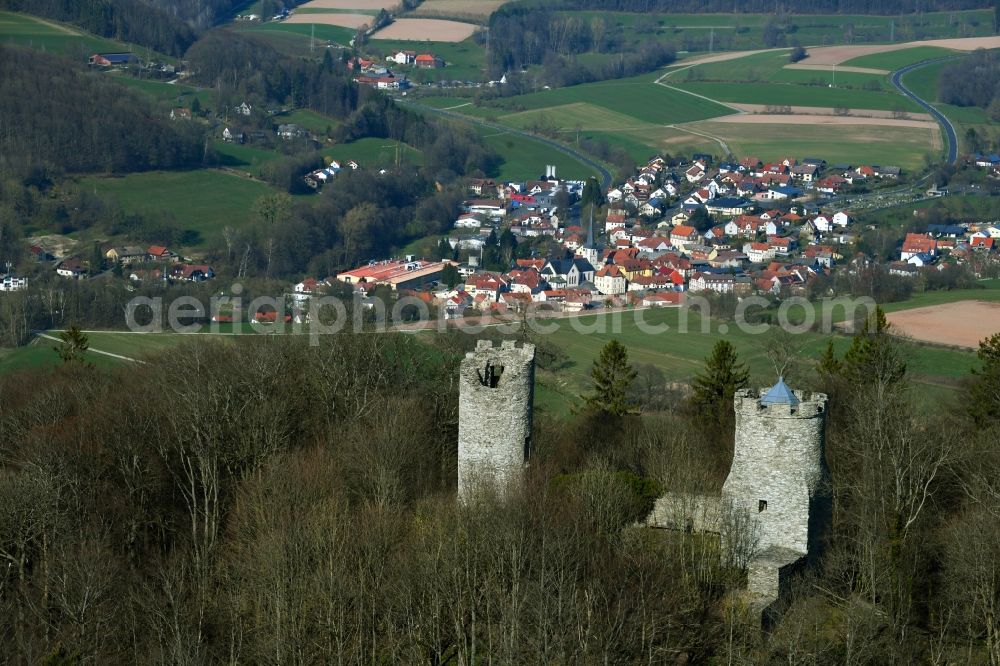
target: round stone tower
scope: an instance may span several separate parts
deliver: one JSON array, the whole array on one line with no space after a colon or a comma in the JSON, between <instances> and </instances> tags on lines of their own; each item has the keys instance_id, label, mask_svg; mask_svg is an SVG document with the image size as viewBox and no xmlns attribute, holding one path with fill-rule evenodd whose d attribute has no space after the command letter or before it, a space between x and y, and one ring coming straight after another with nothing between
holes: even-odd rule
<instances>
[{"instance_id":1,"label":"round stone tower","mask_svg":"<svg viewBox=\"0 0 1000 666\"><path fill-rule=\"evenodd\" d=\"M777 384L760 392L749 390L738 391L734 398L736 419L734 460L723 488L723 501L737 511L745 511L757 525L758 552L777 547L805 555L816 551L818 537L827 525L831 508L826 464L824 458L824 430L827 396L793 391L780 378Z\"/></svg>"},{"instance_id":2,"label":"round stone tower","mask_svg":"<svg viewBox=\"0 0 1000 666\"><path fill-rule=\"evenodd\" d=\"M529 457L532 425L535 346L524 342L523 347L516 347L514 341L503 341L498 350L489 340L479 340L475 351L467 353L461 364L459 394L458 492L460 498L469 496L478 485L495 485L501 489L518 480Z\"/></svg>"}]
</instances>

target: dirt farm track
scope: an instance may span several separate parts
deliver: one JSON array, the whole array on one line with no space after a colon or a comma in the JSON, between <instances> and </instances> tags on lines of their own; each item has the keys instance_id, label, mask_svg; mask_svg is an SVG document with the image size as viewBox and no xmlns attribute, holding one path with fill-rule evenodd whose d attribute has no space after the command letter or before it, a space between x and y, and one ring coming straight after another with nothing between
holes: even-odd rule
<instances>
[{"instance_id":1,"label":"dirt farm track","mask_svg":"<svg viewBox=\"0 0 1000 666\"><path fill-rule=\"evenodd\" d=\"M898 332L919 341L973 348L977 348L980 341L1000 331L1000 303L977 301L961 301L957 302L912 309L887 314L887 319Z\"/></svg>"}]
</instances>

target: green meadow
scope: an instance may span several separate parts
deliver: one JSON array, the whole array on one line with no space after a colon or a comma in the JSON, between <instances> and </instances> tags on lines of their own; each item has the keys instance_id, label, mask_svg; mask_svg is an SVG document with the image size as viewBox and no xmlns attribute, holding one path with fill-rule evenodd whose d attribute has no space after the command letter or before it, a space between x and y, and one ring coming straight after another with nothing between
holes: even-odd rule
<instances>
[{"instance_id":1,"label":"green meadow","mask_svg":"<svg viewBox=\"0 0 1000 666\"><path fill-rule=\"evenodd\" d=\"M235 168L249 172L255 176L259 176L261 167L265 164L282 156L277 152L249 145L244 145L217 141L212 145L223 166Z\"/></svg>"},{"instance_id":2,"label":"green meadow","mask_svg":"<svg viewBox=\"0 0 1000 666\"><path fill-rule=\"evenodd\" d=\"M346 46L354 36L356 31L346 27L317 24L295 24L279 22L268 22L264 23L235 23L233 29L250 34L267 42L280 51L301 54L308 52L314 38L316 42L316 48L325 48L325 42ZM339 51L334 53L339 56Z\"/></svg>"},{"instance_id":3,"label":"green meadow","mask_svg":"<svg viewBox=\"0 0 1000 666\"><path fill-rule=\"evenodd\" d=\"M817 86L805 86L779 83L691 82L684 81L671 83L679 88L720 101L751 104L826 107L842 107L850 109L899 110L919 112L921 108L901 94L889 91L875 91Z\"/></svg>"},{"instance_id":4,"label":"green meadow","mask_svg":"<svg viewBox=\"0 0 1000 666\"><path fill-rule=\"evenodd\" d=\"M660 74L654 73L634 77L584 84L506 98L495 107L506 109L508 113L553 107L575 103L587 103L640 121L657 124L673 124L705 119L732 113L730 108L653 83Z\"/></svg>"},{"instance_id":5,"label":"green meadow","mask_svg":"<svg viewBox=\"0 0 1000 666\"><path fill-rule=\"evenodd\" d=\"M368 168L382 166L391 166L395 162L398 146L400 162L410 164L419 165L423 163L423 156L422 152L404 143L394 141L390 139L372 138L364 138L353 142L333 145L325 148L321 151L327 161L332 158L342 163L348 160L355 160L361 167Z\"/></svg>"},{"instance_id":6,"label":"green meadow","mask_svg":"<svg viewBox=\"0 0 1000 666\"><path fill-rule=\"evenodd\" d=\"M133 51L132 47L122 42L101 38L85 32L79 28L19 13L0 11L0 44L11 44L29 47L56 53L83 62L91 55L98 52L120 52ZM163 60L167 56L156 55Z\"/></svg>"},{"instance_id":7,"label":"green meadow","mask_svg":"<svg viewBox=\"0 0 1000 666\"><path fill-rule=\"evenodd\" d=\"M725 339L734 346L751 371L751 385L764 386L774 382L774 370L762 347L767 336L744 331L730 323L701 319L694 310L669 308L592 315L573 320L562 320L554 324L555 331L544 336L573 361L571 365L554 373L539 372L539 383L543 388L536 397L541 408L565 414L589 384L589 372L602 347L611 339L617 339L628 348L631 364L652 364L662 371L669 382L687 383L703 368L705 360L718 340ZM932 395L945 398L951 394L957 381L979 365L974 353L914 344L908 360L908 369L913 379ZM839 355L843 354L851 344L851 337L841 334L804 333L796 337L797 355L807 363L816 359L830 339ZM669 327L656 333L651 328L664 326Z\"/></svg>"},{"instance_id":8,"label":"green meadow","mask_svg":"<svg viewBox=\"0 0 1000 666\"><path fill-rule=\"evenodd\" d=\"M939 129L927 129L878 125L825 125L820 128L814 125L800 124L754 124L709 122L690 124L691 129L698 129L724 140L737 155L756 155L764 159L778 158L783 155L814 156L825 159L830 163L867 163L899 166L908 171L918 170L924 166L924 154L929 151Z\"/></svg>"},{"instance_id":9,"label":"green meadow","mask_svg":"<svg viewBox=\"0 0 1000 666\"><path fill-rule=\"evenodd\" d=\"M252 205L258 198L275 191L264 183L217 170L204 169L188 171L148 172L118 177L88 177L79 179L81 187L118 202L126 212L146 214L167 214L167 219L173 219L178 229L198 231L204 244L218 241L225 226L242 227L250 222Z\"/></svg>"},{"instance_id":10,"label":"green meadow","mask_svg":"<svg viewBox=\"0 0 1000 666\"><path fill-rule=\"evenodd\" d=\"M537 178L544 174L546 165L555 165L559 178L570 179L583 179L596 175L591 168L568 155L539 142L520 135L484 127L476 126L476 131L483 137L487 144L503 156L504 160L497 175L500 179L520 180Z\"/></svg>"},{"instance_id":11,"label":"green meadow","mask_svg":"<svg viewBox=\"0 0 1000 666\"><path fill-rule=\"evenodd\" d=\"M846 61L842 65L847 66L883 69L893 71L900 69L908 65L931 59L955 54L954 50L933 46L920 46L916 47L878 54L863 56Z\"/></svg>"}]
</instances>

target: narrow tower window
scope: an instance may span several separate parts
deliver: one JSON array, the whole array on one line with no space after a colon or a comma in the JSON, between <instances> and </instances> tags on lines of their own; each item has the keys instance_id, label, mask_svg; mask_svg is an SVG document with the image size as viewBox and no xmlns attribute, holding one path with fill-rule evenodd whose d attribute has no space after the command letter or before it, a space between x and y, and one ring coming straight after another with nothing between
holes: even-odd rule
<instances>
[{"instance_id":1,"label":"narrow tower window","mask_svg":"<svg viewBox=\"0 0 1000 666\"><path fill-rule=\"evenodd\" d=\"M767 507L767 501L765 500L759 500L758 503L758 512L762 512L766 511Z\"/></svg>"}]
</instances>

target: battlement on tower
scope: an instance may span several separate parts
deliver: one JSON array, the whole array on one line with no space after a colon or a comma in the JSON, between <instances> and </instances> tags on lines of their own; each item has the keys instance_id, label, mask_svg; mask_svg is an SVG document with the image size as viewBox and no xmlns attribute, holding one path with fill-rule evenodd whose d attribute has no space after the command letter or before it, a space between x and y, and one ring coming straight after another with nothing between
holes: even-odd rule
<instances>
[{"instance_id":1,"label":"battlement on tower","mask_svg":"<svg viewBox=\"0 0 1000 666\"><path fill-rule=\"evenodd\" d=\"M797 390L790 391L790 398L783 401L766 401L767 396L774 387L767 387L759 390L749 389L743 389L736 392L734 399L735 410L739 413L750 416L764 415L775 418L799 418L806 419L815 417L825 412L828 395L821 393L814 393Z\"/></svg>"},{"instance_id":2,"label":"battlement on tower","mask_svg":"<svg viewBox=\"0 0 1000 666\"><path fill-rule=\"evenodd\" d=\"M490 340L479 340L475 350L467 353L460 366L459 405L458 487L459 497L466 497L478 486L497 485L500 489L519 479L529 456L532 425L535 347L528 342L518 347L513 340L505 340L497 348Z\"/></svg>"}]
</instances>

